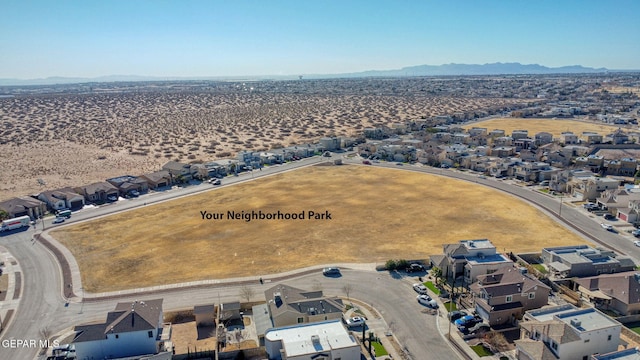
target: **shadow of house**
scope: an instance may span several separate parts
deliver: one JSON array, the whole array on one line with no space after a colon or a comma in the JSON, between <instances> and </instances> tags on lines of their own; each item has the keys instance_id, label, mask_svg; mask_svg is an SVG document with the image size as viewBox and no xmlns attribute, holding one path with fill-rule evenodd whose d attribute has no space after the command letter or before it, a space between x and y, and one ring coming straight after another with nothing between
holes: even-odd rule
<instances>
[{"instance_id":1,"label":"shadow of house","mask_svg":"<svg viewBox=\"0 0 640 360\"><path fill-rule=\"evenodd\" d=\"M85 197L86 201L94 203L103 203L109 201L109 197L117 197L119 193L118 188L109 183L105 181L103 182L99 182L84 186L79 187L74 190Z\"/></svg>"},{"instance_id":2,"label":"shadow of house","mask_svg":"<svg viewBox=\"0 0 640 360\"><path fill-rule=\"evenodd\" d=\"M6 211L10 218L13 218L23 216L29 216L33 220L42 217L46 211L46 204L40 200L30 197L25 196L10 199L2 202L0 202L0 210Z\"/></svg>"}]
</instances>

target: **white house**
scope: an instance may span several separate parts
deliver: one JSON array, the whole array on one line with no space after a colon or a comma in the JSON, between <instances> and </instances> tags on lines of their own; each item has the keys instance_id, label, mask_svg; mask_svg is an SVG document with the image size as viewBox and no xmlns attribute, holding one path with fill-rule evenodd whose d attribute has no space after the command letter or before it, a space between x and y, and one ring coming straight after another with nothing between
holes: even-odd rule
<instances>
[{"instance_id":1,"label":"white house","mask_svg":"<svg viewBox=\"0 0 640 360\"><path fill-rule=\"evenodd\" d=\"M588 360L592 355L612 352L617 350L620 340L621 324L593 308L579 309L569 304L528 311L524 317L525 321L521 322L521 339L516 341L516 355L519 360L550 359L568 360L583 359Z\"/></svg>"},{"instance_id":2,"label":"white house","mask_svg":"<svg viewBox=\"0 0 640 360\"><path fill-rule=\"evenodd\" d=\"M108 313L106 322L97 324L76 326L74 329L76 334L72 342L75 347L77 360L102 359L109 359L159 353L160 340L167 341L170 328L163 329L163 320L162 299L138 301L131 303L118 303L114 311Z\"/></svg>"},{"instance_id":3,"label":"white house","mask_svg":"<svg viewBox=\"0 0 640 360\"><path fill-rule=\"evenodd\" d=\"M341 320L331 320L323 322L309 323L270 329L265 332L265 349L270 360L339 360L361 360L360 345L344 326Z\"/></svg>"}]
</instances>

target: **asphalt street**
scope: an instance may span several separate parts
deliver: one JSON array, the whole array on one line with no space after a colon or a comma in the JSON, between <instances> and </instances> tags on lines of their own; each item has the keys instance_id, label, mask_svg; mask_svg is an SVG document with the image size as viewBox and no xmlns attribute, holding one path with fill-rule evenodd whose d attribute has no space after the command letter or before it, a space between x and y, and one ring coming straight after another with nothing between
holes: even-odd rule
<instances>
[{"instance_id":1,"label":"asphalt street","mask_svg":"<svg viewBox=\"0 0 640 360\"><path fill-rule=\"evenodd\" d=\"M163 298L165 310L185 309L200 304L234 301L240 297L240 285L214 285L205 288L191 289L174 289L151 295L134 295L115 299L68 303L62 296L60 269L51 254L40 244L31 240L34 228L27 231L0 237L0 244L6 247L19 263L23 273L22 297L18 308L9 326L1 335L0 339L42 339L44 335L52 335L78 324L104 319L107 312L113 310L116 302ZM459 357L442 338L436 327L434 316L420 312L423 308L415 301L415 294L411 287L412 279L401 275L384 272L344 270L341 278L327 278L321 275L320 271L287 280L287 284L301 288L320 287L328 295L347 296L343 290L346 284L352 288L349 295L373 306L382 314L387 323L392 323L396 337L411 354L429 354L429 359L451 359ZM555 198L523 187L492 179L484 179L470 173L410 165L398 166L392 163L381 163L373 165L405 170L417 171L456 178L497 188L534 203L551 216L576 228L601 243L616 248L637 260L640 256L640 249L634 246L628 237L605 231L599 226L599 222L591 218L582 210L563 204L560 217L560 202ZM123 210L219 187L204 183L184 188L155 193L97 208L80 210L68 221L72 223ZM263 170L224 179L222 187L239 182L317 163L327 159L316 157L285 165L263 168ZM0 359L32 359L39 349L30 347L14 348L0 347ZM264 300L263 291L274 283L268 282L261 286L257 281L252 287L255 291L255 300ZM362 163L358 156L345 162ZM51 227L49 218L45 224L47 230ZM37 227L37 231L42 231L41 222ZM347 154L334 154L333 158Z\"/></svg>"}]
</instances>

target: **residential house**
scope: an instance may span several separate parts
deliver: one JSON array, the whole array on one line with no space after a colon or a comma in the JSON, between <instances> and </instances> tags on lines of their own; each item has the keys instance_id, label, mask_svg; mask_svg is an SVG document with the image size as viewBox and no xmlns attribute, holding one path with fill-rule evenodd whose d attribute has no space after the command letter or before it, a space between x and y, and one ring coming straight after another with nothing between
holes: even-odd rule
<instances>
[{"instance_id":1,"label":"residential house","mask_svg":"<svg viewBox=\"0 0 640 360\"><path fill-rule=\"evenodd\" d=\"M526 312L524 317L526 321L520 322L521 332L521 339L515 341L516 347L516 357L520 360L543 360L547 359L570 360L576 360L580 359L587 360L594 354L605 353L616 351L620 342L621 324L597 310L592 308L578 309L572 305L568 304L559 306L547 307Z\"/></svg>"},{"instance_id":2,"label":"residential house","mask_svg":"<svg viewBox=\"0 0 640 360\"><path fill-rule=\"evenodd\" d=\"M495 246L487 239L478 239L476 240L462 240L458 243L454 244L447 244L443 245L443 254L431 255L430 260L431 265L440 268L444 276L448 279L455 279L461 276L469 283L473 282L477 276L497 269L512 262L502 254L497 254ZM465 267L471 261L473 263L471 267ZM483 265L483 261L486 261L486 265Z\"/></svg>"},{"instance_id":3,"label":"residential house","mask_svg":"<svg viewBox=\"0 0 640 360\"><path fill-rule=\"evenodd\" d=\"M28 215L33 220L40 218L46 213L46 205L43 201L30 197L25 196L23 197L18 197L0 202L0 210L6 211L10 218L13 218Z\"/></svg>"},{"instance_id":4,"label":"residential house","mask_svg":"<svg viewBox=\"0 0 640 360\"><path fill-rule=\"evenodd\" d=\"M585 299L586 297L599 308L605 310L611 310L623 315L633 315L640 314L640 273L635 271L610 274L603 274L596 276L576 279L574 280L575 290L579 291Z\"/></svg>"},{"instance_id":5,"label":"residential house","mask_svg":"<svg viewBox=\"0 0 640 360\"><path fill-rule=\"evenodd\" d=\"M143 178L129 175L125 175L119 177L107 179L106 181L118 188L120 195L124 197L128 196L135 192L140 193L144 193L148 191L149 187L148 182Z\"/></svg>"},{"instance_id":6,"label":"residential house","mask_svg":"<svg viewBox=\"0 0 640 360\"><path fill-rule=\"evenodd\" d=\"M498 146L491 149L491 156L500 157L500 158L511 157L515 155L516 151L514 147L510 146Z\"/></svg>"},{"instance_id":7,"label":"residential house","mask_svg":"<svg viewBox=\"0 0 640 360\"><path fill-rule=\"evenodd\" d=\"M541 256L543 262L554 276L562 278L571 277L585 277L608 273L615 273L631 271L635 268L634 262L628 257L617 256L613 251L593 248L586 245L577 245L573 246L567 246L547 248L543 248Z\"/></svg>"},{"instance_id":8,"label":"residential house","mask_svg":"<svg viewBox=\"0 0 640 360\"><path fill-rule=\"evenodd\" d=\"M638 163L637 159L631 158L621 158L623 159L613 160L609 161L608 166L607 164L606 174L611 175L623 176L632 177L636 174Z\"/></svg>"},{"instance_id":9,"label":"residential house","mask_svg":"<svg viewBox=\"0 0 640 360\"><path fill-rule=\"evenodd\" d=\"M575 198L581 201L595 201L604 190L616 189L619 187L620 181L612 178L591 176L587 177L578 177L574 176L567 185L567 191Z\"/></svg>"},{"instance_id":10,"label":"residential house","mask_svg":"<svg viewBox=\"0 0 640 360\"><path fill-rule=\"evenodd\" d=\"M476 127L472 127L472 128L468 130L469 135L473 137L480 136L486 136L487 134L487 128Z\"/></svg>"},{"instance_id":11,"label":"residential house","mask_svg":"<svg viewBox=\"0 0 640 360\"><path fill-rule=\"evenodd\" d=\"M49 209L53 212L66 209L77 210L82 209L85 204L85 200L83 196L79 194L70 187L66 187L60 189L45 191L39 194L37 198L45 203Z\"/></svg>"},{"instance_id":12,"label":"residential house","mask_svg":"<svg viewBox=\"0 0 640 360\"><path fill-rule=\"evenodd\" d=\"M533 139L529 138L520 138L516 140L514 140L514 146L516 150L516 152L519 152L523 150L528 150L533 149L535 148L535 144Z\"/></svg>"},{"instance_id":13,"label":"residential house","mask_svg":"<svg viewBox=\"0 0 640 360\"><path fill-rule=\"evenodd\" d=\"M320 144L320 145L324 150L331 151L340 150L341 140L339 137L324 137L319 140Z\"/></svg>"},{"instance_id":14,"label":"residential house","mask_svg":"<svg viewBox=\"0 0 640 360\"><path fill-rule=\"evenodd\" d=\"M582 141L588 145L598 144L602 143L603 139L603 135L593 132L588 132L586 131L582 133Z\"/></svg>"},{"instance_id":15,"label":"residential house","mask_svg":"<svg viewBox=\"0 0 640 360\"><path fill-rule=\"evenodd\" d=\"M626 221L629 221L628 215L620 217L618 213L620 211L624 214L629 214L630 207L634 205L633 203L640 201L640 192L635 191L631 188L627 189L614 189L603 191L600 195L596 202L601 208L606 209L612 214Z\"/></svg>"},{"instance_id":16,"label":"residential house","mask_svg":"<svg viewBox=\"0 0 640 360\"><path fill-rule=\"evenodd\" d=\"M511 134L511 138L514 140L528 138L528 130L524 129L526 130L513 130Z\"/></svg>"},{"instance_id":17,"label":"residential house","mask_svg":"<svg viewBox=\"0 0 640 360\"><path fill-rule=\"evenodd\" d=\"M604 139L605 142L610 142L615 145L616 144L623 144L628 142L629 138L627 134L621 129L618 129L612 133L606 135Z\"/></svg>"},{"instance_id":18,"label":"residential house","mask_svg":"<svg viewBox=\"0 0 640 360\"><path fill-rule=\"evenodd\" d=\"M165 170L159 171L142 175L138 177L146 182L149 189L156 190L173 185L173 177L170 172Z\"/></svg>"},{"instance_id":19,"label":"residential house","mask_svg":"<svg viewBox=\"0 0 640 360\"><path fill-rule=\"evenodd\" d=\"M579 143L579 139L577 135L576 135L572 132L562 132L560 136L560 142L565 145L570 145L577 144Z\"/></svg>"},{"instance_id":20,"label":"residential house","mask_svg":"<svg viewBox=\"0 0 640 360\"><path fill-rule=\"evenodd\" d=\"M366 128L362 131L366 139L369 139L380 140L384 138L385 133L384 129L380 128Z\"/></svg>"},{"instance_id":21,"label":"residential house","mask_svg":"<svg viewBox=\"0 0 640 360\"><path fill-rule=\"evenodd\" d=\"M540 146L545 144L549 144L553 142L553 136L551 133L545 132L539 132L534 135L534 142L536 146Z\"/></svg>"},{"instance_id":22,"label":"residential house","mask_svg":"<svg viewBox=\"0 0 640 360\"><path fill-rule=\"evenodd\" d=\"M344 306L341 299L334 297L324 297L322 291L307 291L281 284L265 290L265 297L267 300L268 310L274 326L279 327L297 324L337 319L342 319Z\"/></svg>"},{"instance_id":23,"label":"residential house","mask_svg":"<svg viewBox=\"0 0 640 360\"><path fill-rule=\"evenodd\" d=\"M186 181L192 180L191 165L175 161L170 161L162 166L162 170L168 171L176 182L179 182L179 179Z\"/></svg>"},{"instance_id":24,"label":"residential house","mask_svg":"<svg viewBox=\"0 0 640 360\"><path fill-rule=\"evenodd\" d=\"M471 285L470 289L474 296L476 312L491 326L509 323L514 325L516 320L521 319L525 311L540 308L548 304L548 297L551 289L535 278L528 275L525 269L519 269L512 265L489 274L479 275L476 282Z\"/></svg>"},{"instance_id":25,"label":"residential house","mask_svg":"<svg viewBox=\"0 0 640 360\"><path fill-rule=\"evenodd\" d=\"M488 135L489 137L494 139L504 137L505 135L505 131L501 129L495 129L491 131L490 131Z\"/></svg>"},{"instance_id":26,"label":"residential house","mask_svg":"<svg viewBox=\"0 0 640 360\"><path fill-rule=\"evenodd\" d=\"M86 201L94 203L101 203L111 201L110 198L117 198L119 193L119 189L104 180L103 182L98 182L76 188L75 191L84 196Z\"/></svg>"},{"instance_id":27,"label":"residential house","mask_svg":"<svg viewBox=\"0 0 640 360\"><path fill-rule=\"evenodd\" d=\"M321 359L332 360L361 360L360 345L344 326L341 320L330 320L324 322L301 324L285 327L280 327L267 330L265 334L265 349L269 360L317 360Z\"/></svg>"},{"instance_id":28,"label":"residential house","mask_svg":"<svg viewBox=\"0 0 640 360\"><path fill-rule=\"evenodd\" d=\"M88 325L81 325L74 328L76 334L72 342L76 350L76 356L77 360L100 359L107 359L145 355L158 353L162 348L162 341L170 341L170 324L163 324L162 298L153 300L118 303L113 311L108 313L105 322Z\"/></svg>"},{"instance_id":29,"label":"residential house","mask_svg":"<svg viewBox=\"0 0 640 360\"><path fill-rule=\"evenodd\" d=\"M500 147L511 147L513 144L513 138L509 136L501 136L503 137L498 137L493 139L492 144L493 146Z\"/></svg>"},{"instance_id":30,"label":"residential house","mask_svg":"<svg viewBox=\"0 0 640 360\"><path fill-rule=\"evenodd\" d=\"M605 162L604 161L604 157L591 154L592 155L578 157L575 159L575 163L576 167L583 168L588 168L591 172L595 173L599 173L604 167Z\"/></svg>"}]
</instances>

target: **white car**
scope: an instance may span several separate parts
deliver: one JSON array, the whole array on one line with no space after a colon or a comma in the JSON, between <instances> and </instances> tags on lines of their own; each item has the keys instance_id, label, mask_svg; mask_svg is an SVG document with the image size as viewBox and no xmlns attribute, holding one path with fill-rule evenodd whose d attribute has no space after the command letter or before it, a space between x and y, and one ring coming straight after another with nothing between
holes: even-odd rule
<instances>
[{"instance_id":1,"label":"white car","mask_svg":"<svg viewBox=\"0 0 640 360\"><path fill-rule=\"evenodd\" d=\"M613 231L613 226L609 224L605 223L601 223L601 227L606 230L609 231Z\"/></svg>"},{"instance_id":2,"label":"white car","mask_svg":"<svg viewBox=\"0 0 640 360\"><path fill-rule=\"evenodd\" d=\"M434 309L438 308L437 302L431 298L427 295L418 295L417 297L417 301L421 304Z\"/></svg>"},{"instance_id":3,"label":"white car","mask_svg":"<svg viewBox=\"0 0 640 360\"><path fill-rule=\"evenodd\" d=\"M356 327L361 326L365 324L365 318L363 317L357 316L355 317L351 317L351 318L346 320L346 323L348 327Z\"/></svg>"},{"instance_id":4,"label":"white car","mask_svg":"<svg viewBox=\"0 0 640 360\"><path fill-rule=\"evenodd\" d=\"M633 242L635 246L640 247L640 240L637 240Z\"/></svg>"},{"instance_id":5,"label":"white car","mask_svg":"<svg viewBox=\"0 0 640 360\"><path fill-rule=\"evenodd\" d=\"M423 284L419 283L415 283L414 285L413 283L413 289L418 293L422 295L426 295L427 293L427 289Z\"/></svg>"}]
</instances>

